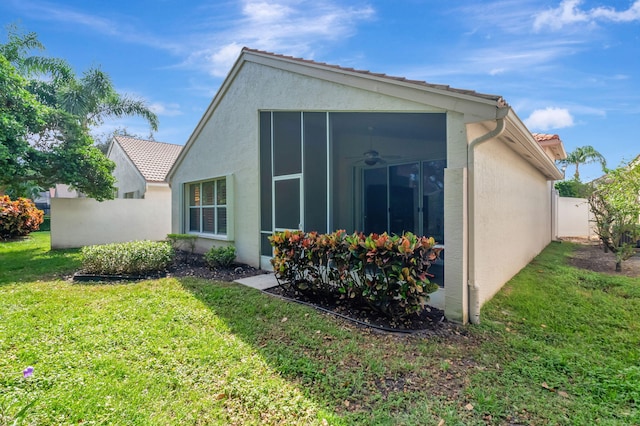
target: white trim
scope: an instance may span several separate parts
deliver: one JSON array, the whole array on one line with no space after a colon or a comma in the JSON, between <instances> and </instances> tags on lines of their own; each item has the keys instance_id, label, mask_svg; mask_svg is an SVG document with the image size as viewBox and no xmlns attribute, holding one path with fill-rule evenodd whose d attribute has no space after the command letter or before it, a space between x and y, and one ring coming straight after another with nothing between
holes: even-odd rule
<instances>
[{"instance_id":1,"label":"white trim","mask_svg":"<svg viewBox=\"0 0 640 426\"><path fill-rule=\"evenodd\" d=\"M234 241L235 217L234 201L235 197L234 190L234 177L232 173L227 175L184 183L180 197L183 206L182 210L184 215L181 218L181 226L185 234L195 235L200 238L221 240L226 241ZM227 221L225 234L215 233L209 233L198 231L190 231L190 224L186 224L186 218L191 218L190 212L192 208L199 208L200 212L204 208L214 208L214 229L218 230L218 209L223 207L226 211L226 215ZM199 206L190 206L190 190L186 192L185 188L189 188L193 185L200 185L201 189L202 183L214 182L214 204L210 205L204 206L201 201ZM217 190L218 182L223 180L225 181L226 193L226 204L217 205ZM203 226L202 219L202 214L200 214L200 229L201 231ZM200 190L200 196L202 201L202 189Z\"/></svg>"}]
</instances>

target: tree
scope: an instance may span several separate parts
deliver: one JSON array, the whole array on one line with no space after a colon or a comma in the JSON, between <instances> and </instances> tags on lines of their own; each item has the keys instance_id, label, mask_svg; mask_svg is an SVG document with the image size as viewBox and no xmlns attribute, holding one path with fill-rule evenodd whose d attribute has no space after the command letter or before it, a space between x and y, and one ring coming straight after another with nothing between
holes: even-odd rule
<instances>
[{"instance_id":1,"label":"tree","mask_svg":"<svg viewBox=\"0 0 640 426\"><path fill-rule=\"evenodd\" d=\"M14 27L8 27L8 42L0 45L0 56L3 60L2 67L2 85L1 101L2 119L0 157L0 194L8 190L14 195L26 195L29 190L38 186L46 188L58 183L64 183L98 200L113 198L113 164L95 147L89 131L91 127L102 124L106 118L136 115L146 119L153 130L157 130L158 118L147 106L145 102L116 92L108 75L98 68L92 68L82 74L82 78L77 78L68 63L61 59L28 55L31 50L44 48L34 33L23 35Z\"/></svg>"},{"instance_id":2,"label":"tree","mask_svg":"<svg viewBox=\"0 0 640 426\"><path fill-rule=\"evenodd\" d=\"M65 183L99 200L113 198L113 189L114 179L111 173L116 165L95 148L87 129L83 128L75 117L63 111L43 105L27 89L28 83L9 62L4 56L0 54L0 194L10 187L16 188L28 184L34 184L45 188L51 187L57 183Z\"/></svg>"},{"instance_id":3,"label":"tree","mask_svg":"<svg viewBox=\"0 0 640 426\"><path fill-rule=\"evenodd\" d=\"M91 68L85 71L80 79L74 78L66 82L57 89L56 106L80 118L81 125L87 129L91 127L103 124L104 120L109 117L139 116L145 119L155 132L158 127L158 117L147 106L145 101L117 93L109 76L98 68Z\"/></svg>"},{"instance_id":4,"label":"tree","mask_svg":"<svg viewBox=\"0 0 640 426\"><path fill-rule=\"evenodd\" d=\"M559 163L566 166L569 165L574 165L575 169L574 180L580 181L579 170L579 166L583 164L589 164L597 162L601 164L602 169L606 174L606 159L596 150L591 146L585 146L581 147L578 147L573 151L568 154L566 159L559 161Z\"/></svg>"},{"instance_id":5,"label":"tree","mask_svg":"<svg viewBox=\"0 0 640 426\"><path fill-rule=\"evenodd\" d=\"M616 258L616 271L621 271L622 262L635 254L635 247L640 237L640 162L626 166L622 166L610 171L606 176L593 183L593 190L588 200L592 212L594 216L595 228L596 233L607 249L614 253Z\"/></svg>"},{"instance_id":6,"label":"tree","mask_svg":"<svg viewBox=\"0 0 640 426\"><path fill-rule=\"evenodd\" d=\"M574 179L559 181L555 183L555 189L558 190L560 197L583 198L587 198L590 192L590 185L586 184Z\"/></svg>"},{"instance_id":7,"label":"tree","mask_svg":"<svg viewBox=\"0 0 640 426\"><path fill-rule=\"evenodd\" d=\"M91 68L83 73L81 78L76 77L70 65L62 59L36 56L27 56L32 49L44 50L35 33L21 34L15 26L9 26L7 44L0 44L0 52L29 82L28 89L45 105L65 111L77 117L84 128L101 125L108 117L138 116L146 120L153 131L158 131L158 116L149 109L144 100L134 98L125 94L119 94L115 89L109 76L98 67ZM44 76L48 78L38 78Z\"/></svg>"}]
</instances>

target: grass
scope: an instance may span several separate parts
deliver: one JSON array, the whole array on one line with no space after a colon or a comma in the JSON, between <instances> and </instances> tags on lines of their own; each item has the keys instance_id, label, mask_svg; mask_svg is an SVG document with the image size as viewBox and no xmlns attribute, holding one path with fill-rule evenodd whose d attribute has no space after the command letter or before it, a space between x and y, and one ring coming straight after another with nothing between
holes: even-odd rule
<instances>
[{"instance_id":1,"label":"grass","mask_svg":"<svg viewBox=\"0 0 640 426\"><path fill-rule=\"evenodd\" d=\"M196 279L165 279L109 285L82 285L55 278L65 276L80 265L77 251L48 251L48 233L36 233L29 239L0 244L0 403L0 425L21 418L25 424L125 424L129 425L200 424L281 424L396 425L437 424L442 420L448 425L499 424L640 424L640 331L636 320L640 311L640 280L586 272L567 266L565 260L574 247L569 244L552 244L482 309L483 325L452 329L450 336L410 337L376 333L351 326L304 306L289 304L239 285ZM29 365L35 368L33 376L25 379L21 371Z\"/></svg>"},{"instance_id":2,"label":"grass","mask_svg":"<svg viewBox=\"0 0 640 426\"><path fill-rule=\"evenodd\" d=\"M80 267L80 255L78 249L62 250L50 250L50 232L36 232L27 237L7 242L0 241L0 286L13 282L26 282L45 279L72 273Z\"/></svg>"}]
</instances>

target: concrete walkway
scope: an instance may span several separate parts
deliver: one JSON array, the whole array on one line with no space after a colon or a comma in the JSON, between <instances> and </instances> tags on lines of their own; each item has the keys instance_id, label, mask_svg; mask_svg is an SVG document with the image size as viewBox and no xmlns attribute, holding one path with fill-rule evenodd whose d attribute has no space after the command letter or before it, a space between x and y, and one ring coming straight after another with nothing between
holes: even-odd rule
<instances>
[{"instance_id":1,"label":"concrete walkway","mask_svg":"<svg viewBox=\"0 0 640 426\"><path fill-rule=\"evenodd\" d=\"M236 280L234 282L253 288L260 290L263 290L277 286L278 284L274 274L272 273L266 273L268 274L263 274Z\"/></svg>"}]
</instances>

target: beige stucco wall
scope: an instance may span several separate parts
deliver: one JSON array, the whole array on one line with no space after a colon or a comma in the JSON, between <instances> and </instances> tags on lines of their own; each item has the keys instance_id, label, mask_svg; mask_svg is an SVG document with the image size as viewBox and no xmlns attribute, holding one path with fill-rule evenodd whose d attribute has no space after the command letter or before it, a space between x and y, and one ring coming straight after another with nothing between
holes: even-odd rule
<instances>
[{"instance_id":1,"label":"beige stucco wall","mask_svg":"<svg viewBox=\"0 0 640 426\"><path fill-rule=\"evenodd\" d=\"M467 213L467 185L468 181L467 158L467 135L463 115L451 112L447 116L447 157L448 165L445 171L445 200L445 221L444 225L446 241L444 269L445 277L445 311L448 319L466 323L468 319L467 307L468 303L468 293L467 289L468 273L467 230L468 226Z\"/></svg>"},{"instance_id":2,"label":"beige stucco wall","mask_svg":"<svg viewBox=\"0 0 640 426\"><path fill-rule=\"evenodd\" d=\"M171 183L173 195L172 210L172 230L176 233L184 233L184 204L183 197L184 183L208 179L233 174L234 182L234 210L235 232L233 243L236 247L238 261L258 267L260 262L259 237L259 110L365 111L435 111L431 107L397 98L304 76L285 71L247 62L240 71L210 118L174 172ZM197 250L204 251L213 245L224 245L230 242L200 237Z\"/></svg>"},{"instance_id":3,"label":"beige stucco wall","mask_svg":"<svg viewBox=\"0 0 640 426\"><path fill-rule=\"evenodd\" d=\"M552 182L548 182L538 171L503 143L494 139L477 146L475 153L475 162L473 171L475 199L473 227L474 236L473 245L470 249L475 257L475 275L468 278L475 281L479 289L479 301L481 305L490 298L514 275L531 261L551 240L551 200Z\"/></svg>"},{"instance_id":4,"label":"beige stucco wall","mask_svg":"<svg viewBox=\"0 0 640 426\"><path fill-rule=\"evenodd\" d=\"M571 237L588 238L596 235L593 230L593 217L589 207L587 199L580 198L558 197L558 238Z\"/></svg>"},{"instance_id":5,"label":"beige stucco wall","mask_svg":"<svg viewBox=\"0 0 640 426\"><path fill-rule=\"evenodd\" d=\"M113 174L116 180L115 186L118 188L117 198L123 198L125 193L134 192L135 194L134 198L141 198L145 193L145 187L146 183L143 177L128 157L119 144L113 143L108 157L116 164Z\"/></svg>"},{"instance_id":6,"label":"beige stucco wall","mask_svg":"<svg viewBox=\"0 0 640 426\"><path fill-rule=\"evenodd\" d=\"M65 199L61 198L52 198L51 203L51 248L71 248L89 245L140 240L164 240L171 229L170 206L169 207L170 193L167 187L151 189L152 195L145 199L118 199L101 202L86 198Z\"/></svg>"}]
</instances>

